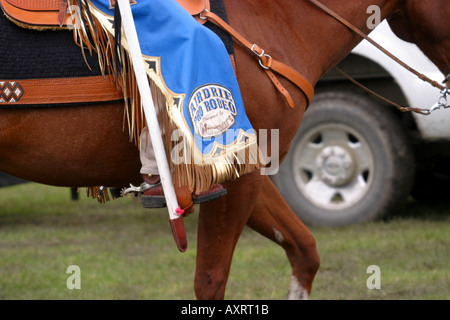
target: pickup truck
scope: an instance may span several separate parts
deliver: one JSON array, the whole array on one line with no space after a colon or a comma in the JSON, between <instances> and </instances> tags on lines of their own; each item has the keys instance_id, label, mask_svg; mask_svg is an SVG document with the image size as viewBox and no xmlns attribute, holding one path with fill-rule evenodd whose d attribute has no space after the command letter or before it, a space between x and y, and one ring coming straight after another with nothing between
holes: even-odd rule
<instances>
[{"instance_id":1,"label":"pickup truck","mask_svg":"<svg viewBox=\"0 0 450 320\"><path fill-rule=\"evenodd\" d=\"M272 180L290 206L302 221L309 225L343 225L369 221L393 215L412 197L419 201L434 203L448 199L450 176L450 110L443 108L428 115L401 112L353 84L333 69L317 85L315 98L307 111L287 157ZM395 62L368 42L364 40L338 67L372 90L401 105L420 108L431 108L442 96L439 90L424 82ZM370 34L373 39L415 69L433 79L442 81L444 77L416 46L398 39L392 32L387 24L383 23Z\"/></svg>"}]
</instances>

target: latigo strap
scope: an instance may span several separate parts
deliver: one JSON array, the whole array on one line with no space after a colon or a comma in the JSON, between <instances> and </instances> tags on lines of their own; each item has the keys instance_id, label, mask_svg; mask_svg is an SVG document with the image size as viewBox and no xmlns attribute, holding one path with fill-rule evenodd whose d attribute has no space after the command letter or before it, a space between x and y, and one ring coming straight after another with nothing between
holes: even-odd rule
<instances>
[{"instance_id":1,"label":"latigo strap","mask_svg":"<svg viewBox=\"0 0 450 320\"><path fill-rule=\"evenodd\" d=\"M117 89L111 76L92 76L90 77L68 78L34 79L18 80L11 79L5 80L0 80L0 107L4 106L23 105L44 105L67 104L94 102L102 102L119 100L123 100L123 93Z\"/></svg>"}]
</instances>

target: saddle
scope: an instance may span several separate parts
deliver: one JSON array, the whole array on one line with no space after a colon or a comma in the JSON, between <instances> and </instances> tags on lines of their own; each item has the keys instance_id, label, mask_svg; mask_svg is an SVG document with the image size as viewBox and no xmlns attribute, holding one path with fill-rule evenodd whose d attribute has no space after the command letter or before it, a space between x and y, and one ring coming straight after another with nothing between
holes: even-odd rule
<instances>
[{"instance_id":1,"label":"saddle","mask_svg":"<svg viewBox=\"0 0 450 320\"><path fill-rule=\"evenodd\" d=\"M0 107L17 105L30 106L95 102L116 101L123 99L123 95L114 83L113 76L90 76L88 77L44 79L29 79L25 80L9 79L0 79ZM0 0L0 6L3 10L7 18L22 28L37 30L69 30L72 23L72 18L67 6L67 0ZM185 9L201 23L207 22L197 17L205 8L210 10L210 0L177 0ZM115 6L115 0L110 0L111 7ZM136 0L130 0L130 4L137 3Z\"/></svg>"},{"instance_id":2,"label":"saddle","mask_svg":"<svg viewBox=\"0 0 450 320\"><path fill-rule=\"evenodd\" d=\"M199 22L203 24L209 21L218 26L230 34L259 58L259 63L265 70L269 78L280 93L284 95L290 107L294 109L294 104L289 93L280 83L273 73L272 70L285 77L297 86L306 95L309 105L314 94L314 88L303 76L291 68L277 61L256 45L250 43L221 19L210 11L210 0L175 0L182 6ZM69 29L70 27L72 18L67 9L68 0L0 0L0 5L8 18L17 24L22 27L40 30L51 29ZM131 4L137 4L139 0L130 0ZM109 0L111 6L115 5L115 0ZM202 18L199 17L202 12L204 13Z\"/></svg>"},{"instance_id":3,"label":"saddle","mask_svg":"<svg viewBox=\"0 0 450 320\"><path fill-rule=\"evenodd\" d=\"M20 26L38 30L43 30L68 29L72 22L72 18L67 9L67 0L0 0L0 4L8 18ZM198 18L198 16L205 8L209 10L210 6L209 0L175 0L202 24L207 21ZM110 6L114 8L115 0L110 0ZM130 0L131 5L137 3L136 0Z\"/></svg>"},{"instance_id":4,"label":"saddle","mask_svg":"<svg viewBox=\"0 0 450 320\"><path fill-rule=\"evenodd\" d=\"M8 18L19 26L39 30L66 28L70 22L70 13L65 13L62 27L60 24L58 18L60 7L66 1L58 0L0 0L0 3L3 10Z\"/></svg>"}]
</instances>

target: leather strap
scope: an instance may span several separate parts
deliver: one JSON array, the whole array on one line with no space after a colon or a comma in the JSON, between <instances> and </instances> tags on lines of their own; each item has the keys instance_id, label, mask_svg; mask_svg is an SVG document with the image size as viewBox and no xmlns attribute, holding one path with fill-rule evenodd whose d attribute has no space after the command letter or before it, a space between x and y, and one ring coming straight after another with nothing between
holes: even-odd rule
<instances>
[{"instance_id":1,"label":"leather strap","mask_svg":"<svg viewBox=\"0 0 450 320\"><path fill-rule=\"evenodd\" d=\"M259 62L261 66L265 71L269 78L277 89L282 93L290 107L295 108L294 103L289 93L281 84L274 73L275 72L281 75L292 82L294 84L303 92L307 100L307 104L310 104L314 96L314 88L306 78L290 67L272 58L270 55L266 54L264 50L255 44L252 44L248 41L240 34L223 20L215 14L205 9L200 15L200 19L206 19L211 22L220 27L227 32L239 42L255 54L255 56L259 58Z\"/></svg>"},{"instance_id":2,"label":"leather strap","mask_svg":"<svg viewBox=\"0 0 450 320\"><path fill-rule=\"evenodd\" d=\"M420 108L406 107L400 105L395 102L384 97L370 89L365 86L346 73L344 71L337 67L334 68L346 78L354 84L371 94L377 98L383 101L389 105L391 105L395 107L399 110L403 112L414 112L422 114L427 111Z\"/></svg>"},{"instance_id":3,"label":"leather strap","mask_svg":"<svg viewBox=\"0 0 450 320\"><path fill-rule=\"evenodd\" d=\"M447 88L450 88L450 72L446 77L444 81L443 80L443 84L445 84Z\"/></svg>"},{"instance_id":4,"label":"leather strap","mask_svg":"<svg viewBox=\"0 0 450 320\"><path fill-rule=\"evenodd\" d=\"M93 102L103 102L121 100L124 98L123 93L117 89L112 76L90 76L92 77L68 78L35 79L17 80L0 80L0 109L2 106L25 105L40 105L67 104Z\"/></svg>"},{"instance_id":5,"label":"leather strap","mask_svg":"<svg viewBox=\"0 0 450 320\"><path fill-rule=\"evenodd\" d=\"M209 10L210 8L210 4L209 0L176 0L181 6L193 16L200 14L205 8Z\"/></svg>"},{"instance_id":6,"label":"leather strap","mask_svg":"<svg viewBox=\"0 0 450 320\"><path fill-rule=\"evenodd\" d=\"M335 12L324 5L320 1L316 0L310 0L313 4L341 23L354 32L369 42L389 57L422 80L429 83L433 86L441 90L446 88L440 84L436 81L432 80L423 74L420 73L404 62L391 53L376 42L355 26Z\"/></svg>"},{"instance_id":7,"label":"leather strap","mask_svg":"<svg viewBox=\"0 0 450 320\"><path fill-rule=\"evenodd\" d=\"M58 21L61 28L64 24L64 20L68 6L68 0L61 0L60 7L59 5L58 17Z\"/></svg>"}]
</instances>

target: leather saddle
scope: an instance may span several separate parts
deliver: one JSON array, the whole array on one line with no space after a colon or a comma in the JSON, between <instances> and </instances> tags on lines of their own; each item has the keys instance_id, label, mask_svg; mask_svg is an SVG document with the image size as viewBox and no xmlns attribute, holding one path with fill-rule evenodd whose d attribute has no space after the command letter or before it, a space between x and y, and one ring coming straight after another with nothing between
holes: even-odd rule
<instances>
[{"instance_id":1,"label":"leather saddle","mask_svg":"<svg viewBox=\"0 0 450 320\"><path fill-rule=\"evenodd\" d=\"M60 28L60 24L58 21L58 17L60 6L63 0L0 0L0 4L7 17L18 25L24 27L38 30L53 29ZM69 24L70 15L66 12L63 23L63 28L67 28L68 22Z\"/></svg>"},{"instance_id":2,"label":"leather saddle","mask_svg":"<svg viewBox=\"0 0 450 320\"><path fill-rule=\"evenodd\" d=\"M123 99L123 95L114 84L113 76L90 76L78 78L34 79L21 80L13 79L0 79L0 107L15 105L34 106L41 105L68 104L86 102L93 102L114 101ZM7 17L17 25L24 28L38 30L70 29L72 19L67 9L67 0L0 0L0 6ZM176 0L198 21L203 23L207 20L199 20L198 15L205 9L210 9L210 0ZM63 24L60 24L60 11L64 14ZM130 0L130 3L137 3L144 0ZM114 4L115 0L110 0L110 4Z\"/></svg>"},{"instance_id":3,"label":"leather saddle","mask_svg":"<svg viewBox=\"0 0 450 320\"><path fill-rule=\"evenodd\" d=\"M0 4L8 18L14 22L19 26L38 30L55 29L67 29L70 24L72 19L70 15L66 10L67 1L61 0L0 0ZM210 8L209 0L175 0L181 5L202 24L206 20L199 19L198 16L205 8L209 10ZM114 6L115 0L110 0L110 4ZM60 11L65 15L59 18ZM132 0L131 3L136 3L136 0ZM60 24L59 20L60 20L64 23Z\"/></svg>"}]
</instances>

